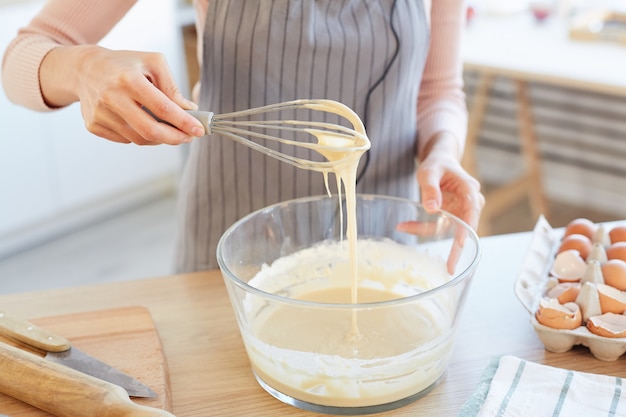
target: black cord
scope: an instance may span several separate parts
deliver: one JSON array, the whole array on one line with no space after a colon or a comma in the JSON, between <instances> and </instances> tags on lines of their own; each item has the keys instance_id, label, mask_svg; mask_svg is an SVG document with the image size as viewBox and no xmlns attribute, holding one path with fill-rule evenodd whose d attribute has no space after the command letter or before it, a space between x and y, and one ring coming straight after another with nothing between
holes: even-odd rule
<instances>
[{"instance_id":1,"label":"black cord","mask_svg":"<svg viewBox=\"0 0 626 417\"><path fill-rule=\"evenodd\" d=\"M384 69L383 73L379 78L368 90L365 102L363 119L363 123L367 131L369 109L371 96L376 88L379 86L386 77L397 57L400 49L400 39L394 24L393 17L397 4L397 0L393 0L390 13L390 27L396 43L396 46L391 58ZM365 153L365 160L363 168L357 177L356 182L358 184L364 175L370 162L370 155L369 151Z\"/></svg>"}]
</instances>

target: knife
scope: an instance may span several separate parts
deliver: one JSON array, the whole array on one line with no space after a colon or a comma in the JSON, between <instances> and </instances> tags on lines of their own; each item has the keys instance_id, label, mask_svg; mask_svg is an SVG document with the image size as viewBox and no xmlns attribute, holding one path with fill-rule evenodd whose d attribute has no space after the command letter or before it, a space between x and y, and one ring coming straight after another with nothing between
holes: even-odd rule
<instances>
[{"instance_id":1,"label":"knife","mask_svg":"<svg viewBox=\"0 0 626 417\"><path fill-rule=\"evenodd\" d=\"M92 417L96 416L107 417L174 417L170 412L160 409L141 405L133 402L121 387L67 367L50 361L31 353L0 342L0 392L10 396L59 417Z\"/></svg>"},{"instance_id":2,"label":"knife","mask_svg":"<svg viewBox=\"0 0 626 417\"><path fill-rule=\"evenodd\" d=\"M46 352L45 358L49 361L61 364L81 372L120 386L125 389L130 396L137 397L147 397L152 398L157 396L155 392L146 385L126 374L99 360L90 356L71 345L69 341L59 336L37 326L27 321L10 315L0 310L0 334Z\"/></svg>"}]
</instances>

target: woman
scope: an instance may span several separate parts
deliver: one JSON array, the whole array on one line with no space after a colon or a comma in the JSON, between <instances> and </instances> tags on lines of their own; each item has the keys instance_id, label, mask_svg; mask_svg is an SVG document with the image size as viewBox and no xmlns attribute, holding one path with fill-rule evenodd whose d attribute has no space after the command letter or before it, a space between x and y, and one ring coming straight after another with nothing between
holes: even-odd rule
<instances>
[{"instance_id":1,"label":"woman","mask_svg":"<svg viewBox=\"0 0 626 417\"><path fill-rule=\"evenodd\" d=\"M476 227L484 201L478 182L464 171L459 162L463 152L467 119L462 83L460 44L466 8L461 0L438 0L433 3L411 0L196 0L199 61L201 65L201 82L194 91L200 108L222 113L301 98L326 98L340 101L355 110L364 121L372 146L360 168L357 192L392 195L421 201L429 212L444 208ZM87 130L112 141L142 145L192 143L180 188L180 218L177 261L178 273L216 268L215 247L223 231L244 214L276 202L326 192L320 173L301 170L262 155L224 138L193 138L205 135L202 126L183 110L198 107L181 95L161 54L108 50L95 45L135 3L131 0L50 0L29 25L20 31L7 50L3 63L3 84L10 100L36 110L51 110L79 101ZM140 108L144 106L177 128L157 122Z\"/></svg>"}]
</instances>

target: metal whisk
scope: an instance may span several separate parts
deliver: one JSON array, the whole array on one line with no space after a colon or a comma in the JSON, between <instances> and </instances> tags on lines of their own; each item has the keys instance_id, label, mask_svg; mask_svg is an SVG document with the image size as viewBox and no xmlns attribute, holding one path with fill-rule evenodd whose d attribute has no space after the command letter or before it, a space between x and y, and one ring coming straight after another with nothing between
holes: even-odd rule
<instances>
[{"instance_id":1,"label":"metal whisk","mask_svg":"<svg viewBox=\"0 0 626 417\"><path fill-rule=\"evenodd\" d=\"M300 168L318 171L328 171L354 156L354 152L362 153L370 149L370 142L366 135L363 123L355 112L343 104L332 100L320 99L302 99L234 112L221 114L205 111L187 111L203 124L208 135L216 133L227 137L264 154ZM263 120L260 116L272 113L282 114L286 111L302 114L302 110L320 112L319 118L326 121L329 117L350 122L351 127L325 121L302 120L303 118L284 119L282 116L272 120ZM281 151L280 146L272 148L267 145L272 142L312 150L324 156L327 161L316 161L296 156L297 150L291 154ZM293 135L295 139L285 139L285 135ZM313 116L307 113L309 120Z\"/></svg>"}]
</instances>

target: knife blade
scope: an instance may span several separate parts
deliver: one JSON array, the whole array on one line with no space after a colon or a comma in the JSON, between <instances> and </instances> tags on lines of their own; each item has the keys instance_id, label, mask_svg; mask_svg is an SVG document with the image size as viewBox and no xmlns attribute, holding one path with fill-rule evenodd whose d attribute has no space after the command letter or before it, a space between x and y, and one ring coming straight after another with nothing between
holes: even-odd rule
<instances>
[{"instance_id":1,"label":"knife blade","mask_svg":"<svg viewBox=\"0 0 626 417\"><path fill-rule=\"evenodd\" d=\"M46 352L45 357L48 361L57 363L119 386L125 389L129 396L153 398L157 396L155 392L145 384L109 365L87 354L72 346L70 342L62 337L33 324L23 319L11 315L0 310L0 334Z\"/></svg>"}]
</instances>

